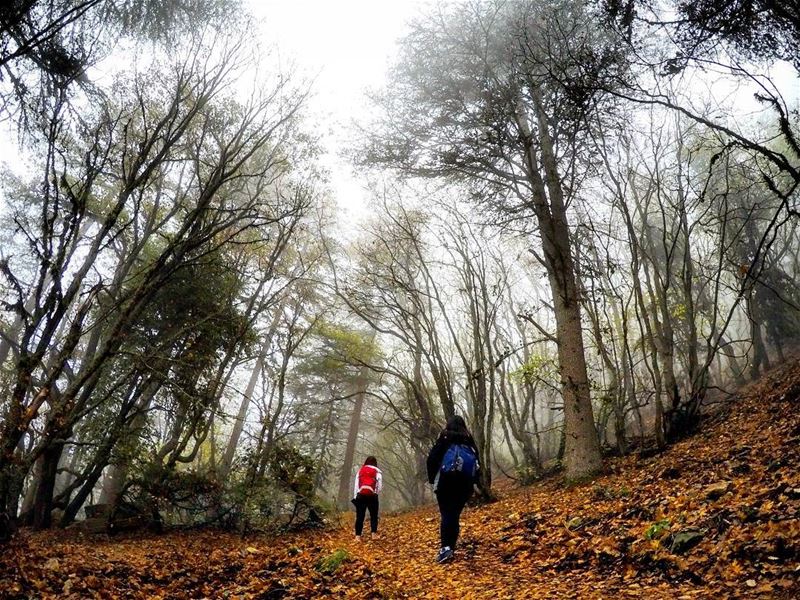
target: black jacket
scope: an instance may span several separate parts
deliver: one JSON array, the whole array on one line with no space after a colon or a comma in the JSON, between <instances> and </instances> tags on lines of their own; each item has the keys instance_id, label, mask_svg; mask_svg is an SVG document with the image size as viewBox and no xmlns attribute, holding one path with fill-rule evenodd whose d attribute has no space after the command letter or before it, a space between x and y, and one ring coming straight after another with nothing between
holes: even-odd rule
<instances>
[{"instance_id":1,"label":"black jacket","mask_svg":"<svg viewBox=\"0 0 800 600\"><path fill-rule=\"evenodd\" d=\"M476 445L473 438L469 435L455 434L447 431L443 431L430 451L427 460L427 474L429 483L433 484L441 466L442 461L447 450L452 444L463 444L472 448L478 461L479 469L476 479L478 478L480 471L480 456Z\"/></svg>"}]
</instances>

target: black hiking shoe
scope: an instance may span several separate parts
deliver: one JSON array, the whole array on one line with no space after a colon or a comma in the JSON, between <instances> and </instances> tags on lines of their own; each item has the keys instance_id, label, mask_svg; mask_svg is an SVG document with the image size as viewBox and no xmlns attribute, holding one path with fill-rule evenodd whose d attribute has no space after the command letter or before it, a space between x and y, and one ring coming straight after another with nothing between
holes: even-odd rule
<instances>
[{"instance_id":1,"label":"black hiking shoe","mask_svg":"<svg viewBox=\"0 0 800 600\"><path fill-rule=\"evenodd\" d=\"M445 563L453 558L454 552L452 548L448 546L441 548L437 556L437 563Z\"/></svg>"}]
</instances>

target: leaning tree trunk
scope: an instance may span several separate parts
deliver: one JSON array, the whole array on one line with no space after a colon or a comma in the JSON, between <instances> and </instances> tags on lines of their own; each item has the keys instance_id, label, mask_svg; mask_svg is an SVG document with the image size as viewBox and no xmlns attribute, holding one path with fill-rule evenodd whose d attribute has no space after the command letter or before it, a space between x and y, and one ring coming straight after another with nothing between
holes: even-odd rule
<instances>
[{"instance_id":1,"label":"leaning tree trunk","mask_svg":"<svg viewBox=\"0 0 800 600\"><path fill-rule=\"evenodd\" d=\"M99 500L99 504L107 504L111 506L116 506L126 483L131 465L131 460L127 456L114 461L109 467L103 479ZM152 401L162 386L156 379L147 384L132 409L133 415L127 435L131 436L129 443L134 443L138 447L140 436L146 425L148 411ZM129 416L128 411L123 411L119 416L118 424L120 427ZM75 515L80 507L72 507ZM84 498L89 496L84 492L79 492Z\"/></svg>"},{"instance_id":2,"label":"leaning tree trunk","mask_svg":"<svg viewBox=\"0 0 800 600\"><path fill-rule=\"evenodd\" d=\"M615 442L620 455L626 455L627 449L625 419L626 414L625 409L626 398L625 391L620 385L619 369L615 362L602 334L599 311L596 301L596 297L593 289L591 292L582 287L587 313L592 326L591 328L597 350L605 370L610 379L606 389L605 396L606 402L610 403L614 421ZM607 426L605 421L599 431L605 435ZM585 298L588 292L592 297L591 301Z\"/></svg>"},{"instance_id":3,"label":"leaning tree trunk","mask_svg":"<svg viewBox=\"0 0 800 600\"><path fill-rule=\"evenodd\" d=\"M226 480L231 470L236 450L246 422L247 412L257 384L260 377L263 366L268 350L268 344L265 342L256 360L249 380L245 391L242 397L225 453L218 469L218 476L220 481Z\"/></svg>"},{"instance_id":4,"label":"leaning tree trunk","mask_svg":"<svg viewBox=\"0 0 800 600\"><path fill-rule=\"evenodd\" d=\"M277 307L264 339L262 346L241 401L230 437L221 463L218 470L219 481L224 481L230 473L239 441L244 430L248 410L273 339L278 329L286 301L281 301Z\"/></svg>"}]
</instances>

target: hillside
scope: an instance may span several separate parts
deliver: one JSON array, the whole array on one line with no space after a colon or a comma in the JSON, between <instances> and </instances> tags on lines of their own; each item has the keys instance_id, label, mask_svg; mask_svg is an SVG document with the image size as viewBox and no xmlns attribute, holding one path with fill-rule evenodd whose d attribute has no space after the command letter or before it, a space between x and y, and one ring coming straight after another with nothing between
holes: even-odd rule
<instances>
[{"instance_id":1,"label":"hillside","mask_svg":"<svg viewBox=\"0 0 800 600\"><path fill-rule=\"evenodd\" d=\"M735 401L716 412L699 435L676 444L660 456L645 458L635 455L608 461L606 474L589 484L567 489L556 479L525 488L505 491L497 503L467 510L462 521L463 542L453 563L442 567L433 562L437 542L438 514L434 506L383 519L380 541L353 542L349 520L332 531L296 534L276 540L257 537L244 540L234 535L205 531L113 539L76 540L64 534L20 534L0 556L0 597L7 598L414 598L792 598L800 594L800 455L800 362L787 363L741 391Z\"/></svg>"}]
</instances>

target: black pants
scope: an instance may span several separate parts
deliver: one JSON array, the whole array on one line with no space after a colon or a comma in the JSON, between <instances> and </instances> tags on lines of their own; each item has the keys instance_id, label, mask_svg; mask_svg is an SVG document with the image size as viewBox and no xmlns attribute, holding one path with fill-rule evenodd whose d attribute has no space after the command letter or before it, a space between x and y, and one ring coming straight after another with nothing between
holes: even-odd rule
<instances>
[{"instance_id":1,"label":"black pants","mask_svg":"<svg viewBox=\"0 0 800 600\"><path fill-rule=\"evenodd\" d=\"M379 499L377 495L364 495L358 494L353 502L355 504L356 510L355 535L360 536L362 533L366 512L369 509L371 533L376 533L378 528Z\"/></svg>"},{"instance_id":2,"label":"black pants","mask_svg":"<svg viewBox=\"0 0 800 600\"><path fill-rule=\"evenodd\" d=\"M440 531L441 547L447 547L454 548L460 532L460 516L467 502L472 494L472 482L440 482L436 493L441 519Z\"/></svg>"}]
</instances>

